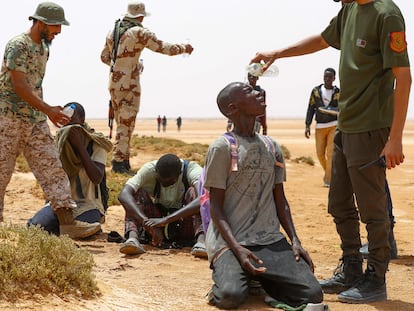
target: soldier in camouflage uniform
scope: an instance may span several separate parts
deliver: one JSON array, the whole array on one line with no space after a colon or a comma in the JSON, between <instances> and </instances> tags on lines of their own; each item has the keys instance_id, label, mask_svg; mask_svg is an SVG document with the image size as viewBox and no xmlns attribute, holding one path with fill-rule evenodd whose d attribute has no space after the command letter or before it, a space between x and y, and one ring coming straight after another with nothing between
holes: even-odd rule
<instances>
[{"instance_id":1,"label":"soldier in camouflage uniform","mask_svg":"<svg viewBox=\"0 0 414 311\"><path fill-rule=\"evenodd\" d=\"M127 15L120 21L119 32L116 31L117 27L107 35L105 45L101 55L101 61L111 67L109 81L109 88L114 118L117 125L115 141L115 148L113 153L112 170L119 173L129 173L130 167L129 163L130 145L130 140L134 130L136 117L139 110L141 93L140 78L139 74L142 70L139 65L139 61L141 53L144 48L148 48L155 52L168 55L191 54L194 48L189 44L172 44L159 40L154 33L142 26L142 21L148 14L145 10L145 5L141 2L133 2L128 5ZM117 49L114 54L114 46L117 46L115 37L119 38Z\"/></svg>"},{"instance_id":2,"label":"soldier in camouflage uniform","mask_svg":"<svg viewBox=\"0 0 414 311\"><path fill-rule=\"evenodd\" d=\"M89 224L73 220L72 209L77 206L72 199L68 177L62 167L47 121L47 116L58 127L70 121L69 117L62 113L62 106L50 106L42 100L42 83L49 54L49 46L54 37L61 32L61 25L69 25L65 18L63 8L56 4L49 2L39 3L34 15L28 18L34 22L28 31L15 37L8 42L6 47L0 74L0 221L4 220L3 215L5 191L13 172L17 156L22 152L44 192L60 222L60 232L74 238L80 238L96 233L99 228L99 223Z\"/></svg>"}]
</instances>

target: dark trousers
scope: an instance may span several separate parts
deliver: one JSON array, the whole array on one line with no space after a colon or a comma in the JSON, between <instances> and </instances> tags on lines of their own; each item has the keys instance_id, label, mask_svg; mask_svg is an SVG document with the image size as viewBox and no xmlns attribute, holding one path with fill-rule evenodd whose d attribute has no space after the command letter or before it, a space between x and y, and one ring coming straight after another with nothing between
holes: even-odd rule
<instances>
[{"instance_id":1,"label":"dark trousers","mask_svg":"<svg viewBox=\"0 0 414 311\"><path fill-rule=\"evenodd\" d=\"M264 262L261 266L267 267L267 271L257 276L253 276L244 271L234 253L230 249L221 254L213 264L213 278L214 284L212 288L213 294L210 303L218 307L228 309L236 308L245 301L248 295L249 288L248 283L250 279L254 279L260 282L264 290L273 298L294 307L309 303L320 303L323 299L322 289L306 262L302 259L298 262L296 261L291 247L287 241L284 239L271 245L247 247L250 250Z\"/></svg>"},{"instance_id":2,"label":"dark trousers","mask_svg":"<svg viewBox=\"0 0 414 311\"><path fill-rule=\"evenodd\" d=\"M28 220L27 224L28 226L33 225L38 225L45 230L50 233L54 234L59 235L60 231L59 230L59 222L57 217L49 203L41 209L30 219ZM89 223L93 223L100 222L102 216L98 209L94 209L85 212L75 218L77 220Z\"/></svg>"},{"instance_id":3,"label":"dark trousers","mask_svg":"<svg viewBox=\"0 0 414 311\"><path fill-rule=\"evenodd\" d=\"M390 225L389 210L387 209L386 180L385 169L378 164L374 164L362 169L363 165L378 158L388 139L389 129L382 129L369 132L353 134L347 134L337 130L334 139L333 168L329 196L328 211L333 216L336 227L341 240L341 246L344 256L358 255L361 244L359 219L365 224L368 235L369 249L368 263L374 265L377 277L384 277L387 269L390 255L390 248L388 240Z\"/></svg>"}]
</instances>

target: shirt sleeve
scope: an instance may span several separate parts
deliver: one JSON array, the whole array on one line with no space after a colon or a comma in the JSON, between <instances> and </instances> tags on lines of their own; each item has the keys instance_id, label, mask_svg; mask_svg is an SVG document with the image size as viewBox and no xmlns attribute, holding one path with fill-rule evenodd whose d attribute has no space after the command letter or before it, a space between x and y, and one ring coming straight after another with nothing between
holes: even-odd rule
<instances>
[{"instance_id":1,"label":"shirt sleeve","mask_svg":"<svg viewBox=\"0 0 414 311\"><path fill-rule=\"evenodd\" d=\"M99 146L95 144L94 145L93 152L91 158L94 161L105 165L106 164L107 154L106 150Z\"/></svg>"},{"instance_id":2,"label":"shirt sleeve","mask_svg":"<svg viewBox=\"0 0 414 311\"><path fill-rule=\"evenodd\" d=\"M202 167L195 162L194 161L190 161L188 164L187 171L187 179L190 185L195 185L198 181L200 177L202 171Z\"/></svg>"},{"instance_id":3,"label":"shirt sleeve","mask_svg":"<svg viewBox=\"0 0 414 311\"><path fill-rule=\"evenodd\" d=\"M272 140L275 146L275 184L279 184L285 182L286 182L286 170L285 163L283 155L283 152L281 147L276 141Z\"/></svg>"},{"instance_id":4,"label":"shirt sleeve","mask_svg":"<svg viewBox=\"0 0 414 311\"><path fill-rule=\"evenodd\" d=\"M8 43L6 47L5 57L6 67L11 70L27 73L27 57L28 53L26 44L20 40L16 40Z\"/></svg>"},{"instance_id":5,"label":"shirt sleeve","mask_svg":"<svg viewBox=\"0 0 414 311\"><path fill-rule=\"evenodd\" d=\"M141 188L142 188L146 191L152 194L155 187L156 182L155 175L155 167L156 161L152 161L143 165L138 171L135 176L132 177L125 183L130 186L136 191Z\"/></svg>"},{"instance_id":6,"label":"shirt sleeve","mask_svg":"<svg viewBox=\"0 0 414 311\"><path fill-rule=\"evenodd\" d=\"M224 137L221 137L211 144L207 152L206 161L205 165L206 169L205 181L204 185L208 190L212 187L220 189L226 189L227 179L230 169L230 165L231 161L230 156L230 147L226 141Z\"/></svg>"},{"instance_id":7,"label":"shirt sleeve","mask_svg":"<svg viewBox=\"0 0 414 311\"><path fill-rule=\"evenodd\" d=\"M340 21L342 17L342 10L341 10L338 15L331 20L330 23L321 34L321 35L326 42L332 47L336 49L340 50L341 36L340 25Z\"/></svg>"},{"instance_id":8,"label":"shirt sleeve","mask_svg":"<svg viewBox=\"0 0 414 311\"><path fill-rule=\"evenodd\" d=\"M383 58L383 69L386 69L396 67L408 67L410 66L409 62L405 32L405 24L403 19L401 16L393 15L389 15L391 16L385 17L382 29L381 28L382 33L380 37L382 41L381 40L380 47L382 52Z\"/></svg>"}]
</instances>

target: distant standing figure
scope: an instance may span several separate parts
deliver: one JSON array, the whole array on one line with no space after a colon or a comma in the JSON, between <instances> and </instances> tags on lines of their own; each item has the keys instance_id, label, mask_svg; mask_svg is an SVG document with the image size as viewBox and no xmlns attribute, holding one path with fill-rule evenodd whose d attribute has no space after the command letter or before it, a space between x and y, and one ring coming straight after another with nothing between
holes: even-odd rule
<instances>
[{"instance_id":1,"label":"distant standing figure","mask_svg":"<svg viewBox=\"0 0 414 311\"><path fill-rule=\"evenodd\" d=\"M182 120L181 116L179 116L176 121L177 121L177 130L180 131L181 130Z\"/></svg>"},{"instance_id":2,"label":"distant standing figure","mask_svg":"<svg viewBox=\"0 0 414 311\"><path fill-rule=\"evenodd\" d=\"M331 174L333 147L333 141L337 123L338 102L340 93L340 89L333 84L336 74L335 70L332 68L328 68L324 70L324 75L323 77L324 83L314 87L312 90L309 101L308 106L305 123L306 125L305 132L305 136L308 140L310 137L310 126L315 115L316 124L315 129L315 140L317 157L325 173L323 178L324 186L329 188Z\"/></svg>"},{"instance_id":3,"label":"distant standing figure","mask_svg":"<svg viewBox=\"0 0 414 311\"><path fill-rule=\"evenodd\" d=\"M160 115L158 115L157 120L157 131L160 132L161 123L161 119Z\"/></svg>"},{"instance_id":4,"label":"distant standing figure","mask_svg":"<svg viewBox=\"0 0 414 311\"><path fill-rule=\"evenodd\" d=\"M167 124L167 119L165 115L164 115L162 119L162 124L163 132L167 131L166 130Z\"/></svg>"},{"instance_id":5,"label":"distant standing figure","mask_svg":"<svg viewBox=\"0 0 414 311\"><path fill-rule=\"evenodd\" d=\"M266 110L265 113L262 115L256 117L255 130L255 132L260 133L260 127L262 127L262 133L263 135L267 135L267 129L266 114ZM259 77L252 75L249 72L247 77L250 85L251 85L254 90L259 91L264 98L265 103L266 101L266 94L265 90L258 85L257 86L257 81Z\"/></svg>"},{"instance_id":6,"label":"distant standing figure","mask_svg":"<svg viewBox=\"0 0 414 311\"><path fill-rule=\"evenodd\" d=\"M142 25L144 17L150 15L146 12L144 3L135 1L128 4L127 12L121 20L116 21L114 29L107 34L105 45L101 54L101 61L110 66L109 83L109 88L117 129L116 127L115 147L113 152L112 171L119 173L130 173L130 165L129 161L130 151L130 140L135 127L136 117L139 111L141 94L140 75L142 68L140 61L142 51L147 48L155 52L172 56L182 54L191 54L194 48L189 44L176 44L168 43L158 39L155 34Z\"/></svg>"}]
</instances>

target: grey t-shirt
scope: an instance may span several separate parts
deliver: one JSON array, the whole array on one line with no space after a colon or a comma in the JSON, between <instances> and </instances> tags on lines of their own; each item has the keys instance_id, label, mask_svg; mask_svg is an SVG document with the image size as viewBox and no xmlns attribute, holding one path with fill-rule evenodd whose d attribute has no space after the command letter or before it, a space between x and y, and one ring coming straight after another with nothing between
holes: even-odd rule
<instances>
[{"instance_id":1,"label":"grey t-shirt","mask_svg":"<svg viewBox=\"0 0 414 311\"><path fill-rule=\"evenodd\" d=\"M214 188L225 189L224 211L235 238L241 245L249 246L256 245L268 245L278 241L284 237L280 230L280 224L277 214L273 193L274 185L285 181L285 170L283 165L276 166L275 161L284 164L282 152L278 144L272 140L273 147L269 148L259 133L252 137L242 137L236 135L238 160L238 171L230 171L231 157L230 144L223 135L210 145L206 159L206 174L205 185L206 189ZM212 220L208 228L206 239L207 250L210 262L219 251L227 246Z\"/></svg>"}]
</instances>

